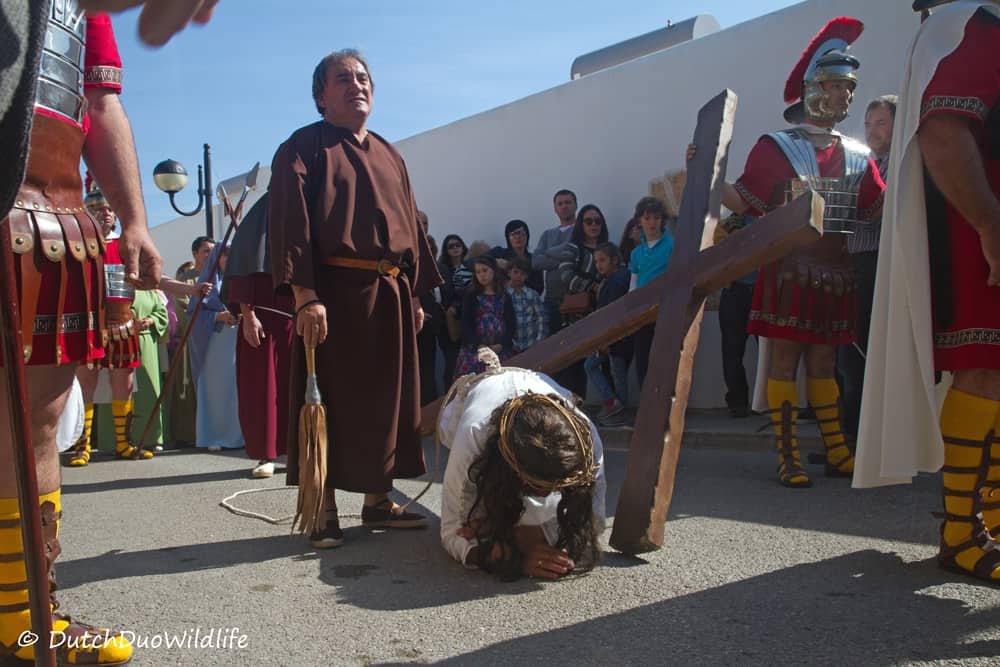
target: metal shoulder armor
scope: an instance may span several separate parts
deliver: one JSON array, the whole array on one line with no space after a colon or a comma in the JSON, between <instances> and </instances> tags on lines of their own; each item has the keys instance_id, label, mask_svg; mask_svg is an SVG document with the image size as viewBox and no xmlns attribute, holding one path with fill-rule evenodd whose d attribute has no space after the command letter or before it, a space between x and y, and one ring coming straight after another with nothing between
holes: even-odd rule
<instances>
[{"instance_id":1,"label":"metal shoulder armor","mask_svg":"<svg viewBox=\"0 0 1000 667\"><path fill-rule=\"evenodd\" d=\"M52 0L41 60L37 86L36 108L48 111L81 125L85 112L85 103L83 94L86 32L86 16L78 7L75 0Z\"/></svg>"}]
</instances>

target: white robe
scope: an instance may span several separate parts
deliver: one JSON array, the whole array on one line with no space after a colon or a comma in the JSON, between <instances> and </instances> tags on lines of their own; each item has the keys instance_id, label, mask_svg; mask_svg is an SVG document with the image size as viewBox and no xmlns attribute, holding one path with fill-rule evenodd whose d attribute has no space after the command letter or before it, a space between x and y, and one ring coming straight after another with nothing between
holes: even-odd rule
<instances>
[{"instance_id":1,"label":"white robe","mask_svg":"<svg viewBox=\"0 0 1000 667\"><path fill-rule=\"evenodd\" d=\"M494 410L511 398L530 392L545 394L557 394L570 398L573 394L545 375L518 368L506 368L477 380L468 393L458 392L454 400L444 406L439 417L437 434L442 444L451 449L442 487L441 538L443 547L457 561L464 564L469 551L475 546L475 542L461 537L458 532L466 522L476 496L476 488L469 478L469 467L483 451L491 434L489 423ZM524 496L525 512L518 525L540 525L548 542L554 546L558 537L556 510L561 497L558 491L543 498ZM606 485L602 443L596 428L588 419L595 448L594 459L599 468L593 490L593 511L600 532L604 529Z\"/></svg>"},{"instance_id":2,"label":"white robe","mask_svg":"<svg viewBox=\"0 0 1000 667\"><path fill-rule=\"evenodd\" d=\"M943 465L944 449L938 419L938 399L934 381L931 293L922 159L917 141L922 96L933 77L940 61L960 46L968 22L980 7L1000 15L1000 6L995 2L962 0L935 10L916 35L907 59L894 126L884 210L853 486L863 488L910 482L920 472L936 472Z\"/></svg>"}]
</instances>

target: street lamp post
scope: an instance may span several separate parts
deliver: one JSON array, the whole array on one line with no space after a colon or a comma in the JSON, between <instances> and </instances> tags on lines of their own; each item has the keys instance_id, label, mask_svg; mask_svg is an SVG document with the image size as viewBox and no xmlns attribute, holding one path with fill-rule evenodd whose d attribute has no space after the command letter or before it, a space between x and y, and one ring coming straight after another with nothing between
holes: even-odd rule
<instances>
[{"instance_id":1,"label":"street lamp post","mask_svg":"<svg viewBox=\"0 0 1000 667\"><path fill-rule=\"evenodd\" d=\"M199 213L205 205L206 235L210 238L214 238L210 147L206 142L203 146L204 182L203 178L202 165L198 165L198 203L196 208L188 213L178 208L175 202L175 194L183 189L188 181L187 171L181 163L171 159L160 162L154 169L153 178L157 187L168 194L171 205L176 212L184 216L193 216Z\"/></svg>"}]
</instances>

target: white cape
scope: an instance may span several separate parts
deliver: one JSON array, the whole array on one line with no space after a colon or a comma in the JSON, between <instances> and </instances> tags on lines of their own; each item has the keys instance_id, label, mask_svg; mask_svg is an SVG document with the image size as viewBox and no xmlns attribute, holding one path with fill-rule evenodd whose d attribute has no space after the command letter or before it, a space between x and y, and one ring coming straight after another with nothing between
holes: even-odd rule
<instances>
[{"instance_id":1,"label":"white cape","mask_svg":"<svg viewBox=\"0 0 1000 667\"><path fill-rule=\"evenodd\" d=\"M936 472L943 465L944 453L938 418L938 404L934 381L931 298L922 159L917 142L922 94L932 79L940 61L956 49L963 38L966 24L980 7L999 14L1000 8L995 2L961 0L934 11L930 19L922 25L911 46L903 78L892 141L871 326L853 486L859 488L908 483L920 472Z\"/></svg>"},{"instance_id":2,"label":"white cape","mask_svg":"<svg viewBox=\"0 0 1000 667\"><path fill-rule=\"evenodd\" d=\"M83 433L84 423L84 404L82 391L78 381L74 376L71 390L58 423L56 437L58 451L63 452L67 450L75 444Z\"/></svg>"}]
</instances>

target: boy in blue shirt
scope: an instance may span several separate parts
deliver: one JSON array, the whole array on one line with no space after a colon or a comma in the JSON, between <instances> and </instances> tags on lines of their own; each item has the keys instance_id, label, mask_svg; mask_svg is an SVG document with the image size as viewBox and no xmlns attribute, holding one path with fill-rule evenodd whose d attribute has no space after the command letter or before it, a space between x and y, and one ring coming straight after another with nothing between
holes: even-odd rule
<instances>
[{"instance_id":1,"label":"boy in blue shirt","mask_svg":"<svg viewBox=\"0 0 1000 667\"><path fill-rule=\"evenodd\" d=\"M663 202L656 197L649 196L641 198L636 205L634 217L639 220L642 231L642 241L632 251L630 259L631 281L630 291L642 287L665 272L673 249L673 238L665 231L665 212ZM655 331L655 324L650 324L637 331L634 337L634 349L637 373L640 385L644 382L648 367L650 351Z\"/></svg>"}]
</instances>

